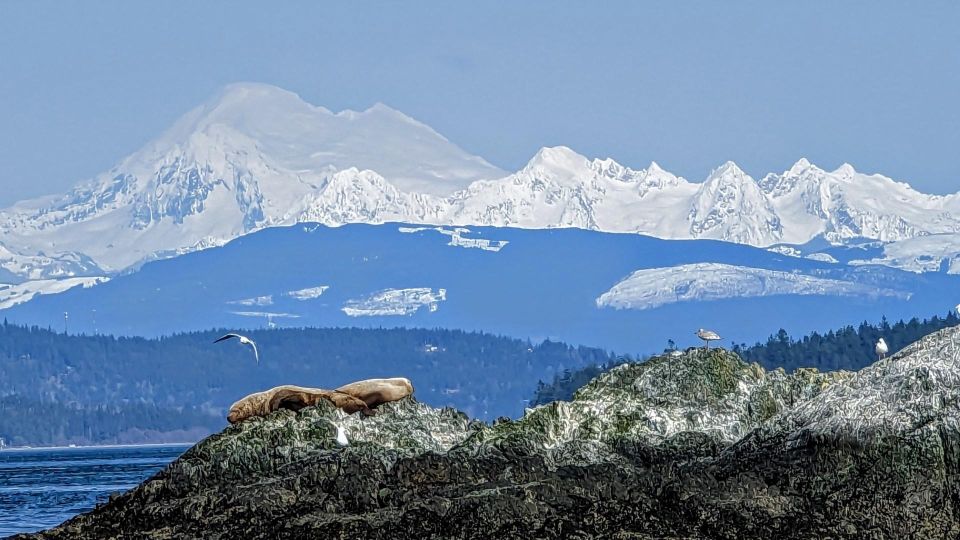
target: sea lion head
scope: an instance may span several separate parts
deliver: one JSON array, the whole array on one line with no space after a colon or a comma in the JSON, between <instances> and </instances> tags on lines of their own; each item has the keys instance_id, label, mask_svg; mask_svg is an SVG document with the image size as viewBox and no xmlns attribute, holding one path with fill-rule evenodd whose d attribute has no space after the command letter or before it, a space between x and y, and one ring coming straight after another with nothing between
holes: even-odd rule
<instances>
[{"instance_id":1,"label":"sea lion head","mask_svg":"<svg viewBox=\"0 0 960 540\"><path fill-rule=\"evenodd\" d=\"M267 403L269 397L266 392L258 392L247 396L236 402L230 408L227 417L229 424L235 424L253 416L263 415L269 412L264 408Z\"/></svg>"},{"instance_id":2,"label":"sea lion head","mask_svg":"<svg viewBox=\"0 0 960 540\"><path fill-rule=\"evenodd\" d=\"M241 421L247 417L248 417L248 414L240 408L234 405L230 410L227 416L227 419L230 424L234 424Z\"/></svg>"}]
</instances>

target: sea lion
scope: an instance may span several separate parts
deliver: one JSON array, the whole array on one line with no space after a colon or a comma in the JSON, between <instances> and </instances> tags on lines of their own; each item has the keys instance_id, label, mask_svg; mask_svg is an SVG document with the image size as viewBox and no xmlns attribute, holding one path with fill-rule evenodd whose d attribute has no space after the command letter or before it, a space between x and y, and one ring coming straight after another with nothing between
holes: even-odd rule
<instances>
[{"instance_id":1,"label":"sea lion","mask_svg":"<svg viewBox=\"0 0 960 540\"><path fill-rule=\"evenodd\" d=\"M409 380L404 378L374 379L354 382L335 390L303 387L292 385L285 385L248 395L231 406L227 418L231 425L255 416L264 416L280 409L286 409L297 411L305 407L317 404L322 398L328 400L335 406L350 414L361 412L366 415L375 414L372 408L386 402L398 400L413 394L413 387Z\"/></svg>"},{"instance_id":2,"label":"sea lion","mask_svg":"<svg viewBox=\"0 0 960 540\"><path fill-rule=\"evenodd\" d=\"M410 380L402 377L394 378L370 379L354 382L337 388L336 391L348 394L364 401L369 408L374 408L384 403L398 400L413 394L414 389Z\"/></svg>"}]
</instances>

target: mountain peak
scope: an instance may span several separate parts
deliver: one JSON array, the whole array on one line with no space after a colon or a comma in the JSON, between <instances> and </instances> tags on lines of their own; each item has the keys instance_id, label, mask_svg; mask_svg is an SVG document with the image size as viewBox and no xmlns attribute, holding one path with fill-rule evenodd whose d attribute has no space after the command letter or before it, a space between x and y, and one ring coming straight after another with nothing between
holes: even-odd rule
<instances>
[{"instance_id":1,"label":"mountain peak","mask_svg":"<svg viewBox=\"0 0 960 540\"><path fill-rule=\"evenodd\" d=\"M553 147L542 147L531 159L524 169L538 168L557 169L562 169L567 171L583 169L587 164L587 159L568 147L564 146L557 146Z\"/></svg>"},{"instance_id":2,"label":"mountain peak","mask_svg":"<svg viewBox=\"0 0 960 540\"><path fill-rule=\"evenodd\" d=\"M134 157L138 170L151 177L157 163L170 163L186 151L190 160L202 155L199 161L223 163L227 156L243 155L270 160L249 165L255 169L296 171L286 177L325 175L352 167L373 170L402 189L431 194L448 194L476 180L503 177L506 173L477 156L469 155L428 126L383 103L376 103L361 112L346 110L336 113L304 101L298 94L267 84L242 82L229 84L204 104L186 114L169 130Z\"/></svg>"},{"instance_id":3,"label":"mountain peak","mask_svg":"<svg viewBox=\"0 0 960 540\"><path fill-rule=\"evenodd\" d=\"M272 85L262 83L238 82L227 85L203 106L207 117L216 117L227 112L254 112L261 107L269 107L274 114L280 106L288 110L310 110L317 109L303 100L298 94ZM326 109L319 108L324 112L329 113Z\"/></svg>"},{"instance_id":4,"label":"mountain peak","mask_svg":"<svg viewBox=\"0 0 960 540\"><path fill-rule=\"evenodd\" d=\"M389 106L382 102L378 101L363 111L365 113L379 113L394 114L409 118L408 116L404 114L400 111Z\"/></svg>"},{"instance_id":5,"label":"mountain peak","mask_svg":"<svg viewBox=\"0 0 960 540\"><path fill-rule=\"evenodd\" d=\"M850 164L845 162L834 171L832 171L836 174L847 177L853 176L857 172L854 167Z\"/></svg>"},{"instance_id":6,"label":"mountain peak","mask_svg":"<svg viewBox=\"0 0 960 540\"><path fill-rule=\"evenodd\" d=\"M811 162L806 158L800 158L796 163L791 166L791 168L786 172L791 175L795 175L799 174L808 169L812 166Z\"/></svg>"},{"instance_id":7,"label":"mountain peak","mask_svg":"<svg viewBox=\"0 0 960 540\"><path fill-rule=\"evenodd\" d=\"M708 183L721 180L729 182L729 181L742 182L745 180L753 181L754 180L733 161L727 161L713 170L706 181Z\"/></svg>"},{"instance_id":8,"label":"mountain peak","mask_svg":"<svg viewBox=\"0 0 960 540\"><path fill-rule=\"evenodd\" d=\"M228 83L221 90L215 98L219 100L236 99L240 99L251 96L294 96L300 99L298 95L292 92L276 86L264 83L254 82L241 82Z\"/></svg>"}]
</instances>

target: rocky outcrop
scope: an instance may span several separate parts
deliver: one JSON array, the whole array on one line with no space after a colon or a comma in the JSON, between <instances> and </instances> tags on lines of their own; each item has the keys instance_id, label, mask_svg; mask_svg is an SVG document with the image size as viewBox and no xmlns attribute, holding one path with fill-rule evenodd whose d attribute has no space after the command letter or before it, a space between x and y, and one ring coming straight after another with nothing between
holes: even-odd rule
<instances>
[{"instance_id":1,"label":"rocky outcrop","mask_svg":"<svg viewBox=\"0 0 960 540\"><path fill-rule=\"evenodd\" d=\"M856 373L767 372L723 350L688 350L684 355L617 367L583 387L570 402L557 402L530 410L518 421L502 420L489 425L471 421L456 410L431 408L410 398L382 405L376 417L349 416L324 402L296 413L285 410L234 425L196 445L173 464L137 488L40 536L48 538L102 537L207 538L765 538L956 538L960 533L960 329L950 328L929 336L896 355ZM335 425L344 428L351 445L342 448L334 441Z\"/></svg>"}]
</instances>

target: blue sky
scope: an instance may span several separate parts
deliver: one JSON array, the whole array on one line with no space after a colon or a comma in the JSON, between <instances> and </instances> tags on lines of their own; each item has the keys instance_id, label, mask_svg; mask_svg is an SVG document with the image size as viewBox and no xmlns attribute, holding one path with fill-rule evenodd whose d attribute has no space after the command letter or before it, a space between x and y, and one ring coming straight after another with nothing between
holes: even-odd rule
<instances>
[{"instance_id":1,"label":"blue sky","mask_svg":"<svg viewBox=\"0 0 960 540\"><path fill-rule=\"evenodd\" d=\"M801 156L830 169L848 161L864 172L881 172L938 194L960 189L960 3L951 2L649 2L499 2L336 3L298 2L56 2L4 1L0 11L0 204L64 189L107 168L165 129L179 116L232 81L256 81L278 85L328 109L365 108L379 100L430 125L461 146L508 170L520 167L542 146L563 144L591 157L609 156L633 167L653 161L696 182L724 160L733 159L753 175L786 168Z\"/></svg>"}]
</instances>

